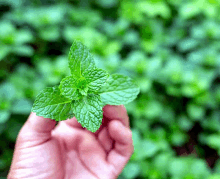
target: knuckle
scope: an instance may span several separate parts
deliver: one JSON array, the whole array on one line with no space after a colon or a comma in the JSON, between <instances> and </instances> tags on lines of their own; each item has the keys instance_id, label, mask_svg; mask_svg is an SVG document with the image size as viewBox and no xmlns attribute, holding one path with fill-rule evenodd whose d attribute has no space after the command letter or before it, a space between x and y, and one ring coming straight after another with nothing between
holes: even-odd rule
<instances>
[{"instance_id":1,"label":"knuckle","mask_svg":"<svg viewBox=\"0 0 220 179\"><path fill-rule=\"evenodd\" d=\"M132 141L132 132L129 128L127 132L128 139Z\"/></svg>"}]
</instances>

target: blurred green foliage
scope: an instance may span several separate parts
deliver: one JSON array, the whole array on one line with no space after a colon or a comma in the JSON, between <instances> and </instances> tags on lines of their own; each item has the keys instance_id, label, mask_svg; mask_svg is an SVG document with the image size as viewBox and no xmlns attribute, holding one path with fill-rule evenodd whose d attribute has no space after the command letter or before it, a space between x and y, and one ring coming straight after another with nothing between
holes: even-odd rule
<instances>
[{"instance_id":1,"label":"blurred green foliage","mask_svg":"<svg viewBox=\"0 0 220 179\"><path fill-rule=\"evenodd\" d=\"M117 0L67 0L63 1L59 0L0 0L0 139L0 178L5 178L10 167L15 141L18 133L28 116L36 95L47 86L57 85L64 76L69 74L67 56L70 46L74 39L79 40L89 47L94 55L97 66L113 73L122 73L135 79L141 88L141 93L135 101L126 105L130 118L135 150L130 161L118 179L144 178L148 179L220 179L220 82L220 0L214 0Z\"/></svg>"}]
</instances>

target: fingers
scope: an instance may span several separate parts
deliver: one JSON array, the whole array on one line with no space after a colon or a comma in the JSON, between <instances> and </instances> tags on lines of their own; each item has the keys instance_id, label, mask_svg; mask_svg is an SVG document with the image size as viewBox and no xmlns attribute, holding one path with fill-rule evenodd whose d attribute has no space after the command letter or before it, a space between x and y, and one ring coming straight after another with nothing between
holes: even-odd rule
<instances>
[{"instance_id":1,"label":"fingers","mask_svg":"<svg viewBox=\"0 0 220 179\"><path fill-rule=\"evenodd\" d=\"M75 117L72 118L64 121L60 121L60 123L64 123L71 127L82 129L84 129L80 123L79 123Z\"/></svg>"},{"instance_id":2,"label":"fingers","mask_svg":"<svg viewBox=\"0 0 220 179\"><path fill-rule=\"evenodd\" d=\"M72 126L68 125L62 121L62 123L60 122L58 126L52 131L52 136L58 139L63 142L64 142L64 145L61 146L65 146L66 149L64 149L68 151L72 150L76 150L84 135L87 135L84 131L77 128L72 129L74 128Z\"/></svg>"},{"instance_id":3,"label":"fingers","mask_svg":"<svg viewBox=\"0 0 220 179\"><path fill-rule=\"evenodd\" d=\"M103 109L103 119L102 124L99 129L94 133L96 137L101 132L104 127L108 125L109 121L113 120L114 119L122 121L126 126L129 126L129 122L127 112L124 106L123 105L119 106L114 106L106 105ZM74 118L63 121L58 122L60 123L64 123L71 127L72 127L85 130L82 126L77 120L75 117Z\"/></svg>"},{"instance_id":4,"label":"fingers","mask_svg":"<svg viewBox=\"0 0 220 179\"><path fill-rule=\"evenodd\" d=\"M43 143L44 141L48 141L51 137L51 132L54 128L56 124L56 121L46 118L41 117L32 112L29 117L28 119L23 126L20 131L17 138L16 146L22 147L29 147L35 145L33 146Z\"/></svg>"},{"instance_id":5,"label":"fingers","mask_svg":"<svg viewBox=\"0 0 220 179\"><path fill-rule=\"evenodd\" d=\"M110 173L109 170L108 164L106 161L106 153L97 140L92 134L91 136L89 132L87 136L85 132L85 134L79 145L77 151L78 151L78 155L80 158L85 167L92 173L98 177L96 178L106 178L106 173Z\"/></svg>"},{"instance_id":6,"label":"fingers","mask_svg":"<svg viewBox=\"0 0 220 179\"><path fill-rule=\"evenodd\" d=\"M98 139L102 146L105 150L107 152L108 152L112 149L113 141L112 139L111 139L106 127L104 127L100 133L99 132Z\"/></svg>"},{"instance_id":7,"label":"fingers","mask_svg":"<svg viewBox=\"0 0 220 179\"><path fill-rule=\"evenodd\" d=\"M110 121L114 120L118 120L122 122L125 126L129 126L129 120L126 109L125 108L123 105L115 106L109 105L107 105L103 107L103 116L102 123L99 129L100 130L98 130L93 134L97 137L104 127L107 127Z\"/></svg>"},{"instance_id":8,"label":"fingers","mask_svg":"<svg viewBox=\"0 0 220 179\"><path fill-rule=\"evenodd\" d=\"M91 135L91 133L85 130L81 130L76 128L74 129L64 123L61 123L59 128L56 128L52 133L52 135L57 137L61 139L65 144L64 145L67 151L73 151L77 152L77 157L73 156L68 152L69 156L74 157L72 161L80 159L80 163L90 172L94 175L104 174L109 171L108 170L108 165L106 161L106 154L104 150L99 143L94 135ZM106 178L103 176L99 176L99 178Z\"/></svg>"},{"instance_id":9,"label":"fingers","mask_svg":"<svg viewBox=\"0 0 220 179\"><path fill-rule=\"evenodd\" d=\"M127 112L124 106L123 105L115 106L110 105L106 105L103 109L104 113L103 112L104 119L106 118L108 120L118 120L122 122L126 127L129 127L129 118L127 114Z\"/></svg>"},{"instance_id":10,"label":"fingers","mask_svg":"<svg viewBox=\"0 0 220 179\"><path fill-rule=\"evenodd\" d=\"M134 148L132 138L132 133L130 129L122 124L120 121L114 120L115 121L111 121L109 125L109 133L111 138L115 141L115 145L113 150L110 152L107 158L108 163L114 166L115 170L115 174L118 175L121 173L126 164L129 160L134 150Z\"/></svg>"}]
</instances>

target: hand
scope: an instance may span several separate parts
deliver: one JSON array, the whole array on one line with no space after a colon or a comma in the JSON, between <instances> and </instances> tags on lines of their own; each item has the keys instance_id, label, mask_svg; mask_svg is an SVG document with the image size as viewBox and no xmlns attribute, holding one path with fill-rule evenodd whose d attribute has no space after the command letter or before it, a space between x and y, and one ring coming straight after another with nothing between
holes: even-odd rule
<instances>
[{"instance_id":1,"label":"hand","mask_svg":"<svg viewBox=\"0 0 220 179\"><path fill-rule=\"evenodd\" d=\"M75 118L59 122L56 127L56 121L37 116L32 112L27 121L19 132L16 143L11 167L8 175L8 179L24 179L22 178L44 179L113 179L117 178L129 160L133 152L132 134L129 125L129 119L126 110L123 106L112 106L108 105L103 108L103 121L99 130L95 134L87 130L80 125Z\"/></svg>"}]
</instances>

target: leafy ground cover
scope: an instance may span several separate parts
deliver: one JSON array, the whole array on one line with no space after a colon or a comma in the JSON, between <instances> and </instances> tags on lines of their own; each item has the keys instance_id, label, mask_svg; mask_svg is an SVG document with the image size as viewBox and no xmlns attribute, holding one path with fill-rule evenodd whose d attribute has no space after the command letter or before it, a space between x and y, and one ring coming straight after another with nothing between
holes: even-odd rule
<instances>
[{"instance_id":1,"label":"leafy ground cover","mask_svg":"<svg viewBox=\"0 0 220 179\"><path fill-rule=\"evenodd\" d=\"M129 163L118 179L140 178L159 179L215 179L220 178L220 83L220 30L220 2L216 0L175 1L171 0L128 0L124 1L114 0L95 0L89 1L85 0L75 1L47 0L43 1L35 0L31 1L23 0L1 0L0 5L0 139L0 178L5 178L9 168L17 134L30 113L34 100L39 92L47 87L58 85L63 78L70 75L68 67L68 56L69 48L75 39L86 45L94 56L97 67L106 70L111 74L118 73L128 76L135 80L140 87L140 93L136 100L126 105L129 114L133 136L135 151Z\"/></svg>"}]
</instances>

